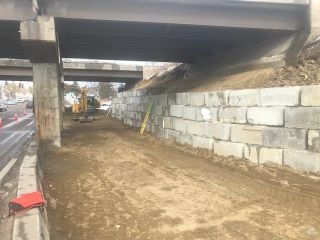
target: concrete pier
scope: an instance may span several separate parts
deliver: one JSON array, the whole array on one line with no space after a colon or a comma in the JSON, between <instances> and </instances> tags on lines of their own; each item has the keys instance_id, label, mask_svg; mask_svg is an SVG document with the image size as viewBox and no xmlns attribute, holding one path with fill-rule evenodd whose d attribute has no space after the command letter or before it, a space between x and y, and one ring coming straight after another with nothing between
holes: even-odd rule
<instances>
[{"instance_id":1,"label":"concrete pier","mask_svg":"<svg viewBox=\"0 0 320 240\"><path fill-rule=\"evenodd\" d=\"M53 17L40 16L35 20L22 21L20 25L21 39L26 52L32 64L33 70L34 96L36 124L36 133L38 140L42 141L54 146L61 147L62 115L62 103L61 82L63 78L57 41L55 27L55 22Z\"/></svg>"}]
</instances>

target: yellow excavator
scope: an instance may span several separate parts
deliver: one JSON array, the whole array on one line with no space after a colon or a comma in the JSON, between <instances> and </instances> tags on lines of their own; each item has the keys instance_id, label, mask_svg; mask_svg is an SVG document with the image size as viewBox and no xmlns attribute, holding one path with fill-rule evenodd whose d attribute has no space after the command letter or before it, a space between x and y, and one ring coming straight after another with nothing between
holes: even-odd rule
<instances>
[{"instance_id":1,"label":"yellow excavator","mask_svg":"<svg viewBox=\"0 0 320 240\"><path fill-rule=\"evenodd\" d=\"M76 103L72 105L73 119L73 120L78 121L81 123L89 123L93 121L94 119L93 117L89 117L88 114L88 91L86 88L82 88L80 94L79 103Z\"/></svg>"}]
</instances>

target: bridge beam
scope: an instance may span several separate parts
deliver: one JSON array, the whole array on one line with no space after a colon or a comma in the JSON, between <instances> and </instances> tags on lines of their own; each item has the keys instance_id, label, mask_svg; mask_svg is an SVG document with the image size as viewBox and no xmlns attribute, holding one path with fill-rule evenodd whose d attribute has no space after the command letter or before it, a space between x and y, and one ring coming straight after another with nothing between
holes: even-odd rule
<instances>
[{"instance_id":1,"label":"bridge beam","mask_svg":"<svg viewBox=\"0 0 320 240\"><path fill-rule=\"evenodd\" d=\"M58 147L61 147L62 114L62 101L61 82L63 77L59 52L59 46L57 40L55 28L55 22L53 17L40 16L35 20L29 20L21 22L20 27L21 40L26 53L32 64L33 72L34 94L36 125L36 133L39 141Z\"/></svg>"}]
</instances>

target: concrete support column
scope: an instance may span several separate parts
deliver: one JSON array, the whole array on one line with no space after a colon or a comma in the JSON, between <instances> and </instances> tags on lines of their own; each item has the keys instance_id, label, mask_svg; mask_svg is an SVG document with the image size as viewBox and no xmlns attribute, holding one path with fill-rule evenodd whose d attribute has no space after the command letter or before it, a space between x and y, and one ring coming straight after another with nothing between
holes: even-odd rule
<instances>
[{"instance_id":1,"label":"concrete support column","mask_svg":"<svg viewBox=\"0 0 320 240\"><path fill-rule=\"evenodd\" d=\"M320 37L320 1L318 0L310 0L310 35L308 40L307 43L308 44L312 43Z\"/></svg>"},{"instance_id":2,"label":"concrete support column","mask_svg":"<svg viewBox=\"0 0 320 240\"><path fill-rule=\"evenodd\" d=\"M38 16L36 20L29 20L21 22L20 27L21 40L28 56L33 65L33 73L34 95L35 106L36 128L36 134L38 139L43 142L59 147L61 146L62 116L62 99L61 82L63 78L62 67L59 52L59 48L55 28L55 22L53 17L43 16Z\"/></svg>"},{"instance_id":3,"label":"concrete support column","mask_svg":"<svg viewBox=\"0 0 320 240\"><path fill-rule=\"evenodd\" d=\"M36 121L36 133L38 138L56 146L61 146L61 132L62 128L61 97L61 79L58 73L58 64L54 63L33 63L33 73L35 113Z\"/></svg>"}]
</instances>

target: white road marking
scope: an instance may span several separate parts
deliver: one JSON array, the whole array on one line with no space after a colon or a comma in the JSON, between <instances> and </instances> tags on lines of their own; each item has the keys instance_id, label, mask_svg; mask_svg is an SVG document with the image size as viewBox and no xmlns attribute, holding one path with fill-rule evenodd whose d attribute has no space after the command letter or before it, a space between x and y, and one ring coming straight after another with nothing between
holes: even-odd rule
<instances>
[{"instance_id":1,"label":"white road marking","mask_svg":"<svg viewBox=\"0 0 320 240\"><path fill-rule=\"evenodd\" d=\"M15 132L14 133L9 136L9 137L2 141L0 145L4 145L6 143L16 135L19 133Z\"/></svg>"},{"instance_id":2,"label":"white road marking","mask_svg":"<svg viewBox=\"0 0 320 240\"><path fill-rule=\"evenodd\" d=\"M31 113L26 116L17 120L18 121L12 122L2 127L4 128L1 129L5 129L14 125L24 120L29 118L29 117L33 116L33 113Z\"/></svg>"},{"instance_id":3,"label":"white road marking","mask_svg":"<svg viewBox=\"0 0 320 240\"><path fill-rule=\"evenodd\" d=\"M2 170L0 170L0 185L2 185L4 179L10 171L16 162L17 162L17 158L12 158Z\"/></svg>"},{"instance_id":4,"label":"white road marking","mask_svg":"<svg viewBox=\"0 0 320 240\"><path fill-rule=\"evenodd\" d=\"M20 135L12 142L9 142L8 146L7 147L5 151L4 149L4 151L0 153L0 156L4 154L9 151L11 147L12 147L17 143L24 137L26 137L28 133L31 133L28 131L20 131L19 133L15 133ZM1 143L0 145L2 145Z\"/></svg>"},{"instance_id":5,"label":"white road marking","mask_svg":"<svg viewBox=\"0 0 320 240\"><path fill-rule=\"evenodd\" d=\"M28 124L26 125L28 126L32 126L30 125L34 124L34 120L32 121Z\"/></svg>"}]
</instances>

